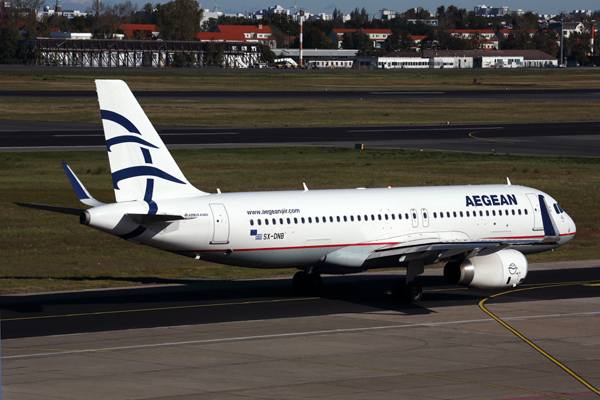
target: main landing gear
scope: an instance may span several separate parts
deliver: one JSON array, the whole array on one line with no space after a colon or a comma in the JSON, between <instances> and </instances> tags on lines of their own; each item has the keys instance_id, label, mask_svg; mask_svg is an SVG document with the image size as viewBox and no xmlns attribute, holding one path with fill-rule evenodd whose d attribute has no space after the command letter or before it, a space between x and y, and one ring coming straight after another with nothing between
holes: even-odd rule
<instances>
[{"instance_id":1,"label":"main landing gear","mask_svg":"<svg viewBox=\"0 0 600 400\"><path fill-rule=\"evenodd\" d=\"M392 288L392 295L397 301L416 302L422 300L423 291L422 287L419 283L414 281L416 277L424 272L424 266L423 262L414 261L408 263L406 279L401 279L395 282Z\"/></svg>"},{"instance_id":2,"label":"main landing gear","mask_svg":"<svg viewBox=\"0 0 600 400\"><path fill-rule=\"evenodd\" d=\"M298 294L306 294L316 296L321 292L322 286L322 280L321 275L309 269L308 273L304 271L299 271L294 275L293 280L293 287L294 291Z\"/></svg>"}]
</instances>

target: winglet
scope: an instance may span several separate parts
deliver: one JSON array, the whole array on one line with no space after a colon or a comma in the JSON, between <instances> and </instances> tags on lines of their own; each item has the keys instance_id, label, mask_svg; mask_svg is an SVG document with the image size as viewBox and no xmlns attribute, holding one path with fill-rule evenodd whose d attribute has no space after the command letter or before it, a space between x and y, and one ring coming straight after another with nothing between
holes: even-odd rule
<instances>
[{"instance_id":1,"label":"winglet","mask_svg":"<svg viewBox=\"0 0 600 400\"><path fill-rule=\"evenodd\" d=\"M64 170L77 196L81 202L87 205L94 207L99 206L105 204L98 201L91 196L87 190L80 181L67 164L63 162L62 165Z\"/></svg>"}]
</instances>

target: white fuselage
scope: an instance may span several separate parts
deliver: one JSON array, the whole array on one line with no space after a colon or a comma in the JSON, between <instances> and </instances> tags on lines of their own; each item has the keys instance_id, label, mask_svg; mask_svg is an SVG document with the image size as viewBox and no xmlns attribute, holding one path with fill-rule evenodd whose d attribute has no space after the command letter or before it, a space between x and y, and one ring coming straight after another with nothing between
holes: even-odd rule
<instances>
[{"instance_id":1,"label":"white fuselage","mask_svg":"<svg viewBox=\"0 0 600 400\"><path fill-rule=\"evenodd\" d=\"M230 265L264 268L299 267L321 264L325 266L362 270L368 269L363 262L374 249L397 244L424 241L510 240L544 238L544 229L540 207L536 199L542 194L560 237L556 243L518 246L512 247L524 253L540 252L562 245L572 239L577 229L573 221L550 196L536 189L513 185L464 186L292 191L213 194L174 200L157 201L158 214L179 214L187 219L149 225L141 234L138 224L119 221L106 221L106 226L96 228L120 235L126 235L137 228L138 235L126 238L161 249L188 256ZM101 215L104 207L116 207L105 215L148 212L145 202L126 202L93 208L94 214ZM114 229L119 223L120 231Z\"/></svg>"}]
</instances>

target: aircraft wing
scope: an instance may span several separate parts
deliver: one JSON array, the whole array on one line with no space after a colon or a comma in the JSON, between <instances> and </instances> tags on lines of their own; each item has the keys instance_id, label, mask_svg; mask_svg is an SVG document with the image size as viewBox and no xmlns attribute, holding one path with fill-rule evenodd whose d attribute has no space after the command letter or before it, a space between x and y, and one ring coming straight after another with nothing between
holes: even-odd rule
<instances>
[{"instance_id":1,"label":"aircraft wing","mask_svg":"<svg viewBox=\"0 0 600 400\"><path fill-rule=\"evenodd\" d=\"M426 240L405 242L379 248L374 251L367 257L367 261L382 259L390 257L398 257L400 262L421 259L432 259L436 262L443 261L448 261L457 255L466 253L470 256L481 256L488 255L512 246L519 245L530 245L544 242L544 237L530 239L488 240L482 240L472 241L468 240L454 241L430 241Z\"/></svg>"}]
</instances>

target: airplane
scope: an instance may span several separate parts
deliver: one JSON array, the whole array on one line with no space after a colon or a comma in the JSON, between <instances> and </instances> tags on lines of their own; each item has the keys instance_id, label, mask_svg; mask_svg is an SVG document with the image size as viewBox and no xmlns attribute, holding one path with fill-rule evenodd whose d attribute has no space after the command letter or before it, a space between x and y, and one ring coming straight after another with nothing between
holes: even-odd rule
<instances>
[{"instance_id":1,"label":"airplane","mask_svg":"<svg viewBox=\"0 0 600 400\"><path fill-rule=\"evenodd\" d=\"M425 265L445 263L444 276L449 283L484 289L512 288L523 282L529 270L525 255L554 249L572 240L576 232L575 222L550 195L536 189L512 184L507 177L507 184L487 185L311 190L303 183L303 190L229 193L208 193L195 188L185 177L125 82L118 80L95 80L116 200L107 205L94 199L68 165L62 164L78 198L88 209L71 208L29 203L15 203L21 206L80 216L80 223L126 240L192 258L228 265L255 268L296 268L292 286L297 293L318 295L322 287L321 274L349 274L380 268L406 268L406 276L393 284L392 293L397 299L412 302L422 299L423 288L415 278L424 272Z\"/></svg>"}]
</instances>

